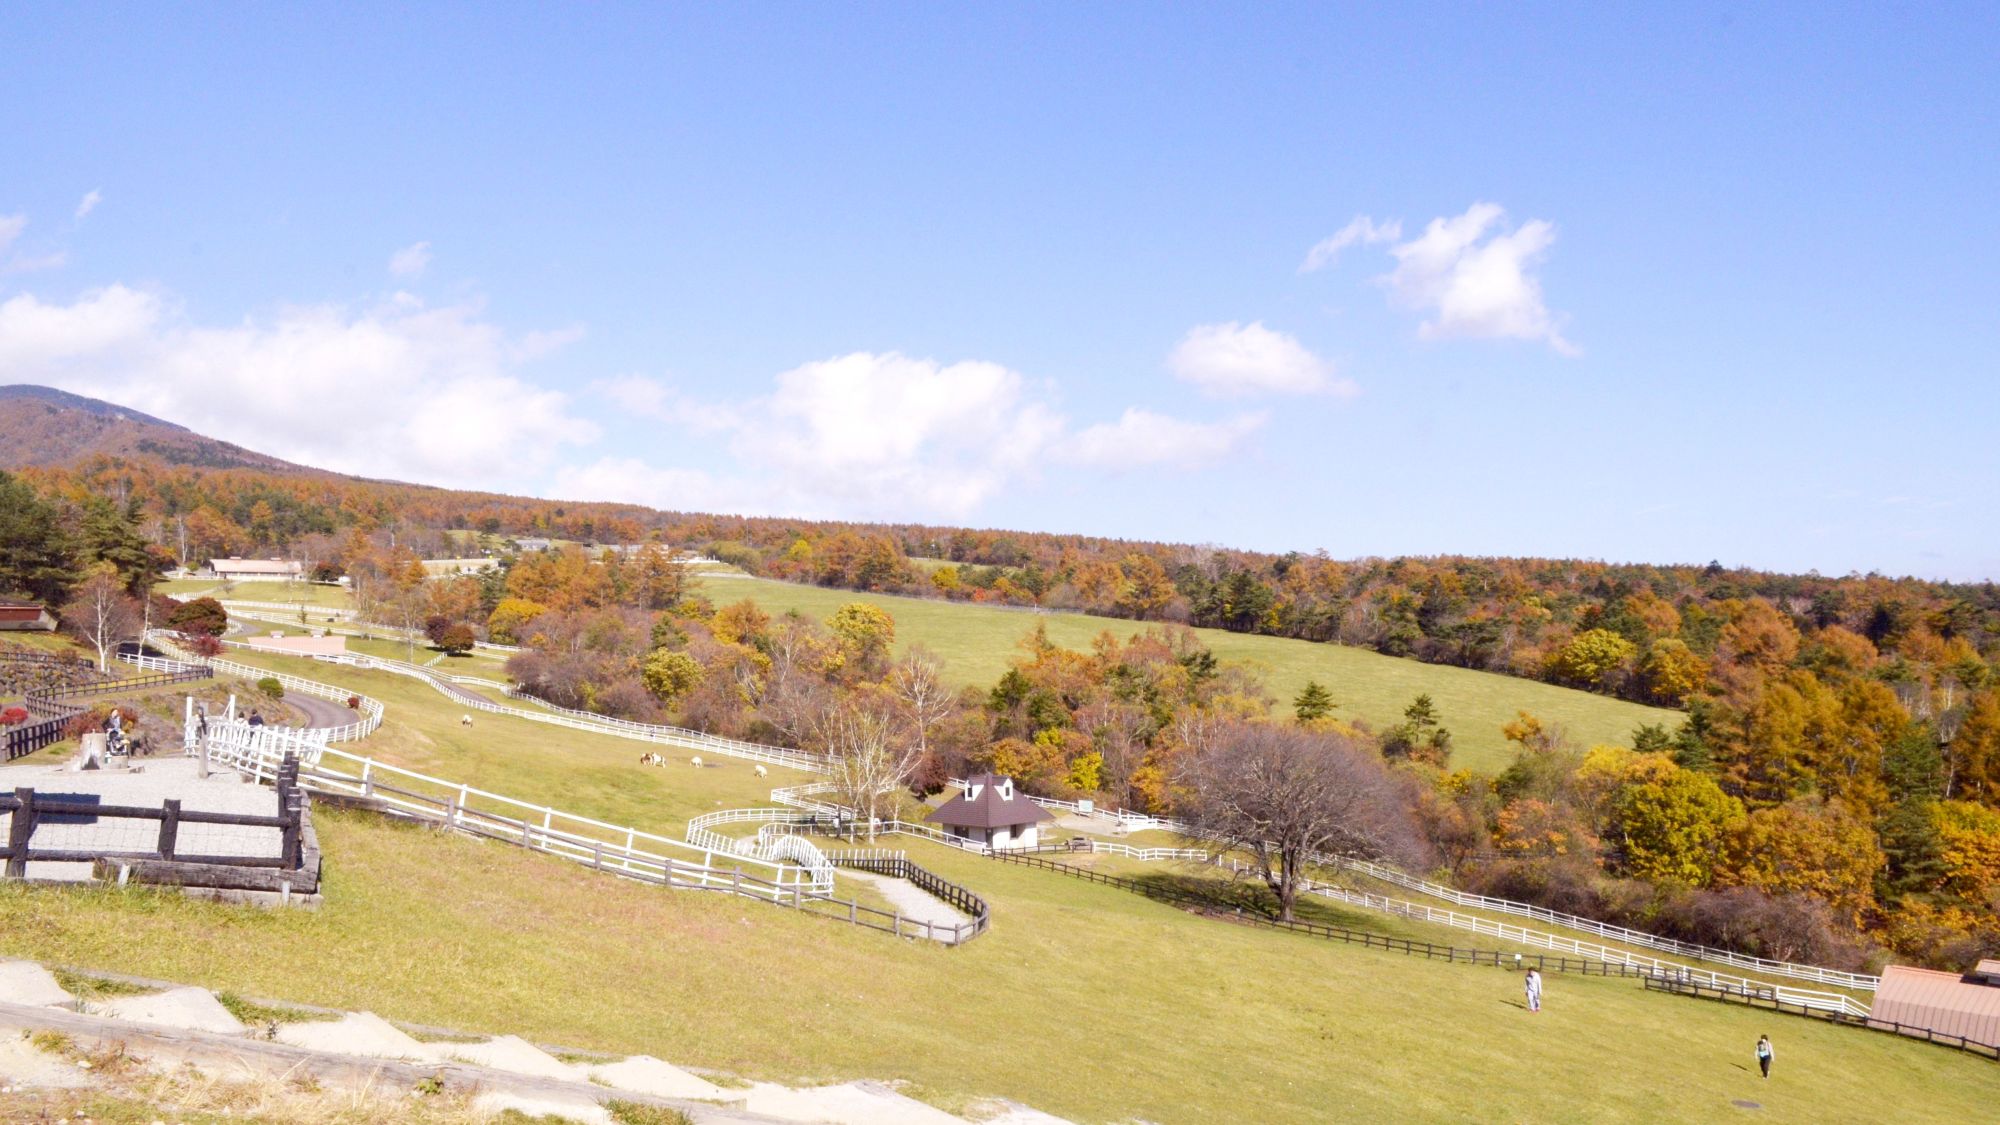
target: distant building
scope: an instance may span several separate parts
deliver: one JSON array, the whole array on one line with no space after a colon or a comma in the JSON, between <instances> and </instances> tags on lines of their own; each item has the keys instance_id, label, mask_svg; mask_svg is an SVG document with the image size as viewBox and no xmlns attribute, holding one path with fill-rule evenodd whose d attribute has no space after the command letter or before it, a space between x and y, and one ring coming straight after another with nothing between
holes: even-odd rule
<instances>
[{"instance_id":1,"label":"distant building","mask_svg":"<svg viewBox=\"0 0 2000 1125\"><path fill-rule=\"evenodd\" d=\"M245 642L254 649L273 652L318 657L331 657L343 655L347 652L347 637L337 634L315 635L287 635L280 631L274 631L266 635L247 637Z\"/></svg>"},{"instance_id":2,"label":"distant building","mask_svg":"<svg viewBox=\"0 0 2000 1125\"><path fill-rule=\"evenodd\" d=\"M209 568L217 578L225 581L242 580L297 580L304 576L302 564L296 561L275 558L265 559L247 559L229 557L209 560Z\"/></svg>"},{"instance_id":3,"label":"distant building","mask_svg":"<svg viewBox=\"0 0 2000 1125\"><path fill-rule=\"evenodd\" d=\"M57 624L56 620L41 603L11 599L0 599L0 630L13 631L53 631Z\"/></svg>"},{"instance_id":4,"label":"distant building","mask_svg":"<svg viewBox=\"0 0 2000 1125\"><path fill-rule=\"evenodd\" d=\"M1975 971L1963 975L1903 966L1890 966L1883 970L1870 1012L1871 1018L1954 1036L1982 1044L2000 1046L2000 961L1981 961Z\"/></svg>"},{"instance_id":5,"label":"distant building","mask_svg":"<svg viewBox=\"0 0 2000 1125\"><path fill-rule=\"evenodd\" d=\"M434 577L476 573L499 568L499 560L489 557L471 558L427 559L422 561L427 574Z\"/></svg>"},{"instance_id":6,"label":"distant building","mask_svg":"<svg viewBox=\"0 0 2000 1125\"><path fill-rule=\"evenodd\" d=\"M927 820L942 826L951 836L995 848L1031 847L1037 844L1040 822L1053 820L1052 815L1016 790L1012 779L984 773L964 781L961 793L928 815Z\"/></svg>"},{"instance_id":7,"label":"distant building","mask_svg":"<svg viewBox=\"0 0 2000 1125\"><path fill-rule=\"evenodd\" d=\"M545 538L519 538L514 541L518 549L523 552L534 551L549 551L553 544L552 540Z\"/></svg>"}]
</instances>

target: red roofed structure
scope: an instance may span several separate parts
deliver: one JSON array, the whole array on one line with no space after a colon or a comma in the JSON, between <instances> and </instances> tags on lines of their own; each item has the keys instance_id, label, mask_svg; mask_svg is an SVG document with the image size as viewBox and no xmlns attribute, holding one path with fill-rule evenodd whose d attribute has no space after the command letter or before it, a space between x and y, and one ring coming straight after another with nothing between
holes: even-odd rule
<instances>
[{"instance_id":1,"label":"red roofed structure","mask_svg":"<svg viewBox=\"0 0 2000 1125\"><path fill-rule=\"evenodd\" d=\"M56 620L41 603L11 599L0 599L0 630L15 631L53 631L56 627Z\"/></svg>"}]
</instances>

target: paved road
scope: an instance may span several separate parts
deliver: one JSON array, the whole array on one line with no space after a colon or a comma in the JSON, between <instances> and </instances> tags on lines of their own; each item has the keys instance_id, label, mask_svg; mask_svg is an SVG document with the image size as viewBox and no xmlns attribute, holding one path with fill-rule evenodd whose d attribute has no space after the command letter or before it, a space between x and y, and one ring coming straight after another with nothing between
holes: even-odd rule
<instances>
[{"instance_id":1,"label":"paved road","mask_svg":"<svg viewBox=\"0 0 2000 1125\"><path fill-rule=\"evenodd\" d=\"M359 714L341 703L299 693L287 695L286 703L307 716L307 729L325 729L345 726L356 721Z\"/></svg>"}]
</instances>

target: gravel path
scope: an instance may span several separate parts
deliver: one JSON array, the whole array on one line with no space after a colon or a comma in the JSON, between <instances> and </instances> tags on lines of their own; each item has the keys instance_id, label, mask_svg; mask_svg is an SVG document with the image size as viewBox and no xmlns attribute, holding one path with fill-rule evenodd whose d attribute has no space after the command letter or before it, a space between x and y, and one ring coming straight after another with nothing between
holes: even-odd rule
<instances>
[{"instance_id":1,"label":"gravel path","mask_svg":"<svg viewBox=\"0 0 2000 1125\"><path fill-rule=\"evenodd\" d=\"M843 868L837 872L839 878L848 878L870 883L904 917L948 927L969 923L971 919L945 903L918 888L907 880L865 871ZM950 942L949 937L939 937L940 941Z\"/></svg>"}]
</instances>

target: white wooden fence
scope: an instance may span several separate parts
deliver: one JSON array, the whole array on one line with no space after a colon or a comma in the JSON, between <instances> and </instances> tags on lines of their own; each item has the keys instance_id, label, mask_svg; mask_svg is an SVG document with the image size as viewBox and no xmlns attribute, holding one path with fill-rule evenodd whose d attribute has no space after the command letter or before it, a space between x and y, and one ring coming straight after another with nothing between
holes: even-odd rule
<instances>
[{"instance_id":1,"label":"white wooden fence","mask_svg":"<svg viewBox=\"0 0 2000 1125\"><path fill-rule=\"evenodd\" d=\"M761 858L616 825L423 774L317 743L310 734L269 727L257 728L239 720L209 723L203 748L211 760L261 779L274 779L285 752L301 755L300 786L309 790L369 799L381 806L470 834L519 845L616 874L674 886L728 891L779 901L795 901L801 896L824 897L832 893L832 866L810 841L796 841L782 858ZM808 854L817 857L817 864L795 866L782 860Z\"/></svg>"},{"instance_id":2,"label":"white wooden fence","mask_svg":"<svg viewBox=\"0 0 2000 1125\"><path fill-rule=\"evenodd\" d=\"M1362 860L1340 857L1324 857L1326 863L1461 906L1541 921L1631 945L1654 949L1684 957L1730 965L1764 974L1808 981L1848 989L1873 992L1878 986L1880 977L1757 957L1676 940L1512 900L1473 894L1411 876L1393 868Z\"/></svg>"},{"instance_id":3,"label":"white wooden fence","mask_svg":"<svg viewBox=\"0 0 2000 1125\"><path fill-rule=\"evenodd\" d=\"M1525 927L1307 880L1302 887L1308 893L1372 910L1469 931L1523 945L1643 968L1659 976L1701 983L1743 995L1759 995L1816 1009L1866 1017L1870 1009L1844 994L1804 990L1667 961L1613 947L1529 929Z\"/></svg>"},{"instance_id":4,"label":"white wooden fence","mask_svg":"<svg viewBox=\"0 0 2000 1125\"><path fill-rule=\"evenodd\" d=\"M226 611L247 617L258 611L288 613L294 621L301 609L308 615L347 621L357 618L357 611L350 608L334 607L302 602L291 603L228 599L217 599Z\"/></svg>"}]
</instances>

